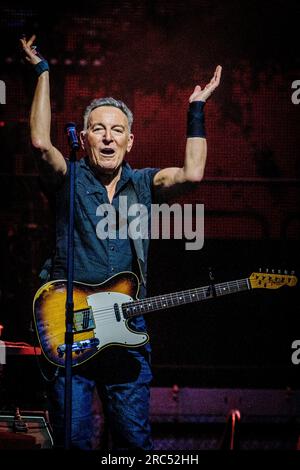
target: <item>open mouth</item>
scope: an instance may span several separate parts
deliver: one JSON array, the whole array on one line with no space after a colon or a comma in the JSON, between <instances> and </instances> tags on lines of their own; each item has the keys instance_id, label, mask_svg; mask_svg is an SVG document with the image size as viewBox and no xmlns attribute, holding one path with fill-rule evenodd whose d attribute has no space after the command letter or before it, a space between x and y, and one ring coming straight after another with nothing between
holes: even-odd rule
<instances>
[{"instance_id":1,"label":"open mouth","mask_svg":"<svg viewBox=\"0 0 300 470\"><path fill-rule=\"evenodd\" d=\"M116 153L115 152L112 148L104 148L100 150L100 153L106 156L112 156Z\"/></svg>"}]
</instances>

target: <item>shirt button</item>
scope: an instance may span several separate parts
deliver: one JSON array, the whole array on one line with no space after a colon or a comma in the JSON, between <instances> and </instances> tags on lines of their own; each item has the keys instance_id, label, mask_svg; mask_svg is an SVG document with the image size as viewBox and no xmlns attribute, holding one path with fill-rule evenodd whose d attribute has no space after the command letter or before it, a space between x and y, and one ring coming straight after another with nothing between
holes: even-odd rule
<instances>
[{"instance_id":1,"label":"shirt button","mask_svg":"<svg viewBox=\"0 0 300 470\"><path fill-rule=\"evenodd\" d=\"M114 245L113 247L112 245L110 248L111 251L114 251L115 249Z\"/></svg>"},{"instance_id":2,"label":"shirt button","mask_svg":"<svg viewBox=\"0 0 300 470\"><path fill-rule=\"evenodd\" d=\"M112 267L111 269L112 273L114 271L114 267Z\"/></svg>"}]
</instances>

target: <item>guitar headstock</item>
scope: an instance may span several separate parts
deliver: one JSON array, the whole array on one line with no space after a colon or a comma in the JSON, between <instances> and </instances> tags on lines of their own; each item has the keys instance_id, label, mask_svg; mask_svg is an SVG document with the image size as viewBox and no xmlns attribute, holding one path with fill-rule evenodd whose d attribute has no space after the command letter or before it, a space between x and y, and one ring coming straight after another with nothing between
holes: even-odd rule
<instances>
[{"instance_id":1,"label":"guitar headstock","mask_svg":"<svg viewBox=\"0 0 300 470\"><path fill-rule=\"evenodd\" d=\"M290 274L285 270L282 274L280 269L276 274L274 270L269 271L267 268L265 272L253 272L249 278L250 283L252 288L257 288L276 289L285 286L294 287L297 283L297 277L295 276L293 270Z\"/></svg>"}]
</instances>

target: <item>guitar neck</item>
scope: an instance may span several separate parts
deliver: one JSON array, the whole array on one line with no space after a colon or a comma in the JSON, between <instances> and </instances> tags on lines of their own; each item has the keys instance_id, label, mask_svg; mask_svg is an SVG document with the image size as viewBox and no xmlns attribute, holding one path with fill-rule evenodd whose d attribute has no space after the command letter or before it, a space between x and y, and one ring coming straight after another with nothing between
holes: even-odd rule
<instances>
[{"instance_id":1,"label":"guitar neck","mask_svg":"<svg viewBox=\"0 0 300 470\"><path fill-rule=\"evenodd\" d=\"M131 318L135 316L155 311L201 301L210 299L242 291L250 290L251 286L248 278L210 285L192 289L147 298L130 302L123 303L122 308L124 316L127 319Z\"/></svg>"}]
</instances>

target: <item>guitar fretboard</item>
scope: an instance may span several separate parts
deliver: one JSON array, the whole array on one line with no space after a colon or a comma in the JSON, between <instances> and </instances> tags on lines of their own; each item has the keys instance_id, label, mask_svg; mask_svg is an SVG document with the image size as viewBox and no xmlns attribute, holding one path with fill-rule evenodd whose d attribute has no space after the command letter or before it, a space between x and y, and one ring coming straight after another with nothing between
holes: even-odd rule
<instances>
[{"instance_id":1,"label":"guitar fretboard","mask_svg":"<svg viewBox=\"0 0 300 470\"><path fill-rule=\"evenodd\" d=\"M123 303L122 308L123 314L126 319L139 315L158 310L165 309L185 304L196 302L234 293L251 289L251 288L248 278L237 280L186 290L152 297L130 302Z\"/></svg>"}]
</instances>

